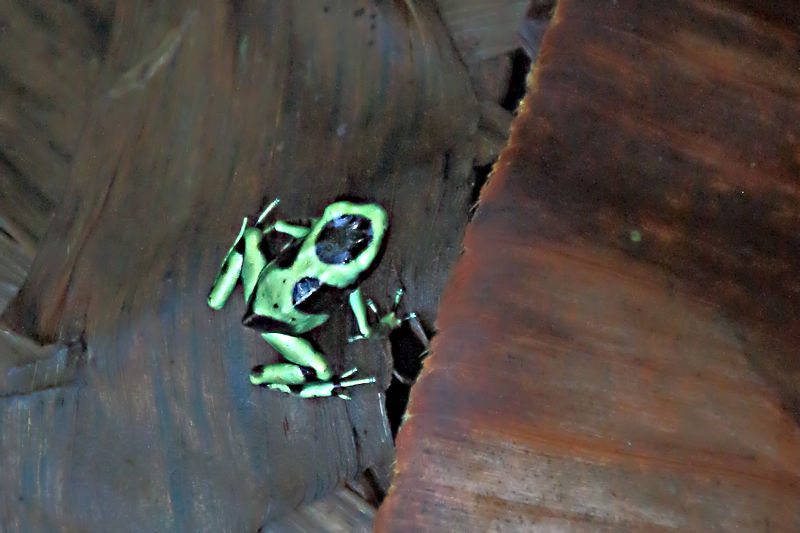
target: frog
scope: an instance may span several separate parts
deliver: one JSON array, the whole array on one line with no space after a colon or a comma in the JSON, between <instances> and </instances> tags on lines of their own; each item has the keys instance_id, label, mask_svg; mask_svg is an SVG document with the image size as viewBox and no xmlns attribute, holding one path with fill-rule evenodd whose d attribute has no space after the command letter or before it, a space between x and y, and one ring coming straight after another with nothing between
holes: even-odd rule
<instances>
[{"instance_id":1,"label":"frog","mask_svg":"<svg viewBox=\"0 0 800 533\"><path fill-rule=\"evenodd\" d=\"M364 298L360 285L378 264L384 248L389 225L386 210L377 202L341 199L328 204L320 217L303 222L279 220L268 224L268 216L278 205L280 199L275 199L265 207L253 223L245 216L233 243L224 257L207 298L207 304L214 310L223 309L237 285L242 286L246 308L241 324L259 332L262 338L282 356L283 362L254 365L249 376L251 384L303 398L338 397L349 401L348 390L353 387L375 383L376 377L353 377L358 370L354 367L336 375L327 358L307 337L308 333L324 324L347 301L355 319L357 334L349 338L349 342L385 335L399 327L404 319L416 317L414 312L401 319L397 312L404 289L398 288L390 311L371 325L367 310L378 311L373 302Z\"/></svg>"}]
</instances>

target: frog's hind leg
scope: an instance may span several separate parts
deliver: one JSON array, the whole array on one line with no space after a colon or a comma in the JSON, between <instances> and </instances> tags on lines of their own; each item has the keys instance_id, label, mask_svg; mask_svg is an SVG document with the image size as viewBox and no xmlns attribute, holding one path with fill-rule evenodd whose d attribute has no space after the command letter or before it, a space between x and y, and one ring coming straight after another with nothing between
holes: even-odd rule
<instances>
[{"instance_id":1,"label":"frog's hind leg","mask_svg":"<svg viewBox=\"0 0 800 533\"><path fill-rule=\"evenodd\" d=\"M287 365L308 369L312 374L306 381L312 379L327 381L333 377L333 372L323 354L316 350L308 340L302 338L279 333L262 333L262 337L286 359L294 365ZM259 385L267 383L276 383L276 381L270 381L274 376L273 365L259 365L252 370L250 379L253 384Z\"/></svg>"},{"instance_id":2,"label":"frog's hind leg","mask_svg":"<svg viewBox=\"0 0 800 533\"><path fill-rule=\"evenodd\" d=\"M252 368L250 376L251 384L270 387L275 385L287 386L304 384L310 380L315 378L315 372L311 368L289 363L278 363L267 365L258 365Z\"/></svg>"},{"instance_id":3,"label":"frog's hind leg","mask_svg":"<svg viewBox=\"0 0 800 533\"><path fill-rule=\"evenodd\" d=\"M344 379L353 375L358 369L353 368L338 376L334 375L327 361L322 354L313 347L310 342L302 338L278 333L263 333L262 337L274 347L290 363L279 363L268 365L259 365L253 368L250 375L250 380L252 384L305 398L336 396L345 399L351 399L345 393L345 389L360 385L373 383L377 380L373 377L356 379Z\"/></svg>"}]
</instances>

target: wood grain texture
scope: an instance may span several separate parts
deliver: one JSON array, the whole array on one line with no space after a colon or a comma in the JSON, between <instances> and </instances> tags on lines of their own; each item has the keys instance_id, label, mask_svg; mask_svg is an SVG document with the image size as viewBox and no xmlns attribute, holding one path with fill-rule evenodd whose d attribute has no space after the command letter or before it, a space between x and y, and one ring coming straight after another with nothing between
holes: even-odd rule
<instances>
[{"instance_id":1,"label":"wood grain texture","mask_svg":"<svg viewBox=\"0 0 800 533\"><path fill-rule=\"evenodd\" d=\"M111 9L110 32L65 192L40 243L26 283L2 316L14 358L0 404L0 524L5 531L95 530L100 531L252 531L298 505L329 494L341 482L372 466L385 483L394 453L379 387L354 390L353 401L303 401L249 386L247 374L252 365L277 358L257 334L240 326L243 306L237 293L223 312L211 313L204 301L220 260L245 215L255 215L265 202L279 196L284 218L315 216L338 194L356 195L380 201L391 212L392 232L384 260L364 289L384 306L399 285L407 287L403 310L417 310L424 323L432 323L441 290L457 254L469 207L475 138L480 112L466 72L433 6L397 3L253 2L119 2ZM339 317L315 339L340 369L357 364L366 375L384 371L379 342L345 346L350 323ZM26 339L42 345L24 351Z\"/></svg>"},{"instance_id":2,"label":"wood grain texture","mask_svg":"<svg viewBox=\"0 0 800 533\"><path fill-rule=\"evenodd\" d=\"M70 168L86 115L90 94L106 44L105 25L108 13L80 3L57 4L33 1L5 1L0 6L0 310L4 309L22 282L52 215L65 190Z\"/></svg>"},{"instance_id":3,"label":"wood grain texture","mask_svg":"<svg viewBox=\"0 0 800 533\"><path fill-rule=\"evenodd\" d=\"M431 354L411 398L408 417L399 434L395 483L377 518L377 531L797 531L800 526L800 322L797 274L800 270L798 172L800 168L800 72L797 68L800 33L782 17L782 5L760 9L748 2L599 2L561 0L547 34L509 144L496 165L444 297Z\"/></svg>"},{"instance_id":4,"label":"wood grain texture","mask_svg":"<svg viewBox=\"0 0 800 533\"><path fill-rule=\"evenodd\" d=\"M372 529L374 518L375 508L347 488L342 488L325 498L300 507L291 513L272 522L262 530L266 533L313 533L321 531L332 533L369 533Z\"/></svg>"},{"instance_id":5,"label":"wood grain texture","mask_svg":"<svg viewBox=\"0 0 800 533\"><path fill-rule=\"evenodd\" d=\"M469 66L488 59L494 58L518 47L517 29L528 4L529 0L438 0L437 5L440 13L451 34L464 62Z\"/></svg>"}]
</instances>

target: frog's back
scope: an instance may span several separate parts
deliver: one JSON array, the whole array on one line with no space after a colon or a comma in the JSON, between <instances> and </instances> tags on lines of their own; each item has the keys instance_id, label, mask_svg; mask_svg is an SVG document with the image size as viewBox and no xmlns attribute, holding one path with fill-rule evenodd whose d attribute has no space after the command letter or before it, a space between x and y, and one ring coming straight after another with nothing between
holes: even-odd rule
<instances>
[{"instance_id":1,"label":"frog's back","mask_svg":"<svg viewBox=\"0 0 800 533\"><path fill-rule=\"evenodd\" d=\"M329 317L328 313L342 302L348 291L357 285L379 261L388 226L388 216L380 204L340 201L328 205L320 219L316 221L308 235L294 243L263 269L250 299L244 321L246 325L265 331L276 331L292 333L304 333L324 323Z\"/></svg>"}]
</instances>

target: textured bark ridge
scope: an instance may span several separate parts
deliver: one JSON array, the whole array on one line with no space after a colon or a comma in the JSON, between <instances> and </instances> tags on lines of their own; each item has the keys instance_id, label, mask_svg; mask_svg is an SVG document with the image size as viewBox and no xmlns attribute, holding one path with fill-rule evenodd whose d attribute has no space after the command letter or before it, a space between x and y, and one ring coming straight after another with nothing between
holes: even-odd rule
<instances>
[{"instance_id":1,"label":"textured bark ridge","mask_svg":"<svg viewBox=\"0 0 800 533\"><path fill-rule=\"evenodd\" d=\"M378 515L377 531L519 531L523 530L618 531L793 531L800 527L800 302L797 275L800 270L800 171L800 89L798 17L795 10L752 2L596 2L561 0L544 38L525 100L465 238L465 251L444 294L432 351L410 401L407 421L399 433L395 484Z\"/></svg>"}]
</instances>

